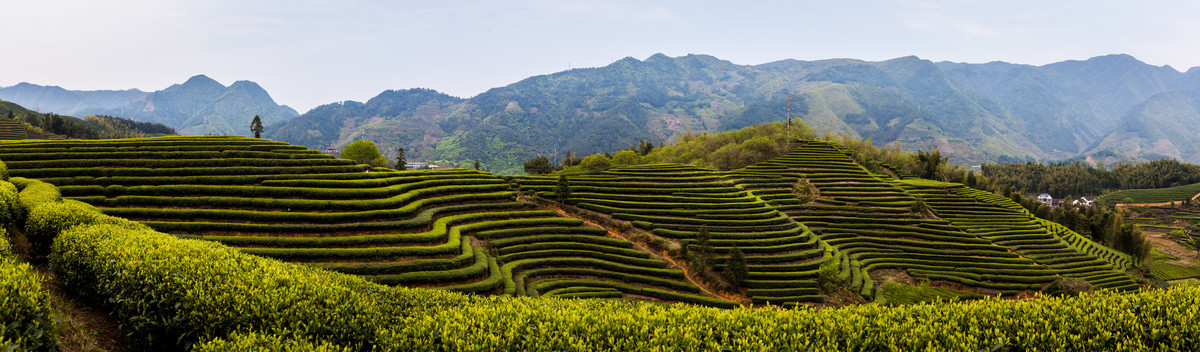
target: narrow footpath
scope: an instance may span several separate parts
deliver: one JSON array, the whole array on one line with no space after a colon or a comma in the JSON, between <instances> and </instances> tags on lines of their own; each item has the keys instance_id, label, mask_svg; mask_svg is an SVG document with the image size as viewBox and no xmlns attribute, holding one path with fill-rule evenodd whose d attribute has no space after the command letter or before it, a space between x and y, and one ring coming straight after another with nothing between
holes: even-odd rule
<instances>
[{"instance_id":1,"label":"narrow footpath","mask_svg":"<svg viewBox=\"0 0 1200 352\"><path fill-rule=\"evenodd\" d=\"M682 265L664 251L660 253L652 250L644 243L636 241L629 236L616 229L604 226L591 220L574 217L561 208L558 204L551 203L550 205L538 205L541 207L547 207L566 217L576 218L582 220L585 224L606 230L609 236L623 239L632 243L641 250L669 263L683 271L687 280L697 287L703 292L711 296L739 303L748 307L751 301L747 296L719 292L713 289L696 278L696 275L690 270L686 266ZM520 200L538 204L524 196L520 197Z\"/></svg>"}]
</instances>

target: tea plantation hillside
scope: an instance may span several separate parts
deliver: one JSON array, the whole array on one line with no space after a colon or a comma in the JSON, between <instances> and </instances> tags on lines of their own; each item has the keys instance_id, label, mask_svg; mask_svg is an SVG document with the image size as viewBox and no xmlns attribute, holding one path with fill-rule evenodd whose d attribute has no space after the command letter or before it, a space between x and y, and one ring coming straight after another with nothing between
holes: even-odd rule
<instances>
[{"instance_id":1,"label":"tea plantation hillside","mask_svg":"<svg viewBox=\"0 0 1200 352\"><path fill-rule=\"evenodd\" d=\"M462 169L410 171L375 169L287 144L238 136L130 138L124 140L0 141L0 224L11 234L0 236L0 290L16 304L1 305L0 347L52 351L61 330L54 301L71 292L80 308L110 316L132 343L122 350L203 351L253 350L394 351L732 350L737 351L861 350L875 351L1052 350L1187 351L1200 344L1200 289L1182 284L1165 290L1142 290L1125 269L1135 266L1131 258L1032 215L1010 200L957 184L871 173L837 144L802 140L790 154L726 173L680 164L627 165L587 174L556 176L504 176ZM928 296L888 301L893 278L927 280L937 291L978 300L927 304ZM1036 292L1067 278L1087 283L1100 290L1066 297L1039 296ZM815 309L812 304L846 304L848 297L910 305L870 304ZM733 291L716 287L708 275L723 275ZM1021 301L979 295L1016 295Z\"/></svg>"},{"instance_id":2,"label":"tea plantation hillside","mask_svg":"<svg viewBox=\"0 0 1200 352\"><path fill-rule=\"evenodd\" d=\"M1135 189L1121 190L1105 194L1097 198L1096 202L1107 205L1110 204L1131 203L1135 205L1150 203L1166 203L1161 205L1167 205L1194 201L1200 199L1200 183L1166 188L1152 189Z\"/></svg>"},{"instance_id":3,"label":"tea plantation hillside","mask_svg":"<svg viewBox=\"0 0 1200 352\"><path fill-rule=\"evenodd\" d=\"M584 226L582 220L565 217L517 200L512 188L493 174L457 169L396 172L376 169L283 143L240 137L210 136L107 140L32 141L0 143L0 160L7 162L12 176L38 179L56 185L64 198L87 202L109 215L140 221L161 232L222 243L249 253L356 275L381 284L439 288L464 292L541 296L638 298L726 307L737 304L704 294L679 268L599 228Z\"/></svg>"},{"instance_id":4,"label":"tea plantation hillside","mask_svg":"<svg viewBox=\"0 0 1200 352\"><path fill-rule=\"evenodd\" d=\"M817 272L827 248L806 228L717 172L680 164L652 164L617 168L594 174L568 177L569 197L565 200L568 204L610 215L615 219L632 222L633 226L650 231L654 235L681 243L694 251L701 251L699 243L700 232L706 232L713 255L712 264L714 271L723 272L733 248L745 252L748 274L742 284L753 302L790 305L800 302L818 302L822 300L816 281ZM515 183L546 198L556 198L557 181L552 177L529 177L514 177Z\"/></svg>"},{"instance_id":5,"label":"tea plantation hillside","mask_svg":"<svg viewBox=\"0 0 1200 352\"><path fill-rule=\"evenodd\" d=\"M876 299L880 283L896 269L908 276L967 291L991 295L1036 291L1065 278L1082 279L1098 289L1132 290L1139 287L1125 271L1133 265L1133 259L1055 224L1034 217L1017 206L984 196L988 193L958 185L910 180L904 182L867 171L834 143L804 140L791 154L727 173L674 164L655 164L620 167L594 174L568 176L569 204L624 220L655 235L681 243L694 252L701 249L697 237L701 229L711 234L710 246L716 254L712 267L720 273L734 246L747 253L750 273L742 284L753 302L773 304L820 301L816 272L823 263L837 263L839 277L864 298ZM513 182L546 198L556 198L559 187L553 176L513 176ZM814 198L801 200L805 193L814 193Z\"/></svg>"},{"instance_id":6,"label":"tea plantation hillside","mask_svg":"<svg viewBox=\"0 0 1200 352\"><path fill-rule=\"evenodd\" d=\"M381 286L357 277L246 254L214 242L179 238L150 229L143 224L104 215L88 205L60 198L54 186L23 178L0 181L0 215L29 215L23 226L7 216L0 216L6 228L17 230L14 240L54 238L53 250L47 254L54 281L91 299L75 302L113 317L131 340L125 344L100 346L109 350L194 351L286 350L291 351L632 351L639 350L678 351L722 350L741 351L894 351L1057 350L1110 351L1191 351L1200 343L1200 329L1194 322L1200 311L1200 289L1191 285L1126 294L1110 291L1061 298L1041 296L1018 303L998 299L891 307L875 304L823 309L721 309L682 304L669 305L617 300L594 300L467 295L440 290ZM0 236L0 289L8 303L0 307L7 328L0 330L0 341L10 350L50 351L71 339L70 328L60 328L55 302L44 277L24 262L29 257L8 251L4 236Z\"/></svg>"},{"instance_id":7,"label":"tea plantation hillside","mask_svg":"<svg viewBox=\"0 0 1200 352\"><path fill-rule=\"evenodd\" d=\"M1053 223L1038 219L1006 199L960 185L876 175L859 165L836 143L803 140L791 154L737 170L722 172L682 164L653 164L618 167L597 173L566 176L563 186L557 176L498 176L485 172L457 169L410 171L375 169L301 147L267 140L226 136L202 136L112 140L0 141L0 156L14 177L38 179L57 186L63 197L93 205L105 214L135 220L166 233L221 243L248 253L355 275L380 284L486 294L638 299L729 307L742 303L790 306L824 301L830 292L821 288L821 269L867 300L877 299L881 283L898 279L927 280L938 286L985 295L1030 293L1065 278L1082 280L1099 289L1132 290L1139 286L1125 270L1132 266L1132 259ZM581 217L611 219L607 230L518 198L518 188L548 205L582 209ZM564 185L569 192L560 206L553 200ZM745 265L743 277L731 277L731 268ZM644 237L633 242L626 238L640 231ZM737 264L731 264L734 251L742 254Z\"/></svg>"},{"instance_id":8,"label":"tea plantation hillside","mask_svg":"<svg viewBox=\"0 0 1200 352\"><path fill-rule=\"evenodd\" d=\"M873 271L884 269L900 269L912 276L951 283L990 294L1011 294L1027 290L1035 290L1064 277L1084 279L1097 288L1135 289L1139 286L1123 271L1133 264L1128 256L1097 244L1056 224L1035 218L1010 201L1002 204L988 193L958 185L915 179L902 182L886 176L873 174L854 162L849 153L835 144L821 141L804 141L791 154L729 173L731 177L740 178L747 188L796 220L814 229L818 237L836 249L842 261L842 274L865 296L874 296ZM816 198L803 204L793 190L798 181L810 185Z\"/></svg>"}]
</instances>

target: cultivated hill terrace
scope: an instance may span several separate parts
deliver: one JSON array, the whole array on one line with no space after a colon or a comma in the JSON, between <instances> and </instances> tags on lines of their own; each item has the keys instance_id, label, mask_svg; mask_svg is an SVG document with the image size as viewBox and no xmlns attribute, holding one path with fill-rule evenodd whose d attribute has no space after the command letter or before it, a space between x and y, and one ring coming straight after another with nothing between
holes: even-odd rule
<instances>
[{"instance_id":1,"label":"cultivated hill terrace","mask_svg":"<svg viewBox=\"0 0 1200 352\"><path fill-rule=\"evenodd\" d=\"M824 302L830 293L819 285L822 268L864 299L875 299L881 282L896 275L928 280L938 286L987 295L1028 294L1064 277L1084 280L1098 288L1126 291L1139 287L1124 271L1133 263L1129 257L1095 243L1056 224L1032 217L1013 202L965 186L874 174L861 167L837 144L802 140L791 154L727 173L681 164L634 165L567 177L569 196L559 203L557 176L498 176L485 172L457 169L406 171L375 169L287 143L233 136L193 136L114 140L0 141L0 156L14 177L37 179L57 186L63 197L91 204L105 214L136 220L164 233L222 243L248 253L355 275L380 284L432 288L489 295L619 298L727 307L742 305L799 305ZM725 272L734 251L744 252L746 275L731 288L700 279L703 272ZM699 269L684 262L689 252L712 255ZM809 186L816 192L814 198L802 198L798 190ZM913 207L919 199L928 209Z\"/></svg>"},{"instance_id":2,"label":"cultivated hill terrace","mask_svg":"<svg viewBox=\"0 0 1200 352\"><path fill-rule=\"evenodd\" d=\"M1129 290L1139 288L1124 271L1133 263L1129 257L1095 243L1056 224L1037 219L1006 198L958 185L917 179L896 180L890 177L873 174L854 162L847 152L831 142L804 141L791 154L732 172L731 176L744 178L748 187L795 220L813 228L821 239L837 249L842 265L842 275L849 278L852 286L868 297L873 295L872 271L897 268L909 275L947 283L989 294L1011 294L1038 289L1062 277L1081 278L1099 288ZM801 180L813 186L818 197L811 202L802 205L792 193L779 191L780 185ZM929 210L914 206L918 202L926 204ZM765 178L776 183L759 182Z\"/></svg>"}]
</instances>

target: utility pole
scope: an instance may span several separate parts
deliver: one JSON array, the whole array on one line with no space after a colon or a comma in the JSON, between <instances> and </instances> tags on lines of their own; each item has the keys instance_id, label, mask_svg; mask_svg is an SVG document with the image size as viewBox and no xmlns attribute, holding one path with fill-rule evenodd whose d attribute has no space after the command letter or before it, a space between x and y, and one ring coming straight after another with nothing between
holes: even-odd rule
<instances>
[{"instance_id":1,"label":"utility pole","mask_svg":"<svg viewBox=\"0 0 1200 352\"><path fill-rule=\"evenodd\" d=\"M791 108L790 102L791 100L791 95L789 91L787 94L786 119L787 118L785 137L786 135L786 142L789 146L792 142L790 138L790 130L792 121L791 120L791 114L790 116Z\"/></svg>"}]
</instances>

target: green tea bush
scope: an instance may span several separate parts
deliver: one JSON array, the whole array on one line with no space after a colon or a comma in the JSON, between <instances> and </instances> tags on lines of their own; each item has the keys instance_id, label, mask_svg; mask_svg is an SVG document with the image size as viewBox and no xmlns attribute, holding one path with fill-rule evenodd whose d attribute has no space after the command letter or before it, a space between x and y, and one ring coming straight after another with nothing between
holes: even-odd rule
<instances>
[{"instance_id":1,"label":"green tea bush","mask_svg":"<svg viewBox=\"0 0 1200 352\"><path fill-rule=\"evenodd\" d=\"M390 207L402 207L414 200L426 197L463 193L504 192L515 195L506 184L483 184L481 185L465 185L443 186L416 189L386 198L366 199L340 199L332 200L310 199L228 197L214 196L188 197L132 196L123 196L105 199L103 206L142 206L151 205L167 207L223 207L304 210L375 210Z\"/></svg>"},{"instance_id":2,"label":"green tea bush","mask_svg":"<svg viewBox=\"0 0 1200 352\"><path fill-rule=\"evenodd\" d=\"M132 229L148 230L150 227L120 218L104 215L91 206L84 203L71 201L51 201L38 203L35 199L32 204L38 204L30 211L25 227L25 233L30 245L31 251L34 256L39 257L48 254L55 238L64 231L79 225L104 224L113 224Z\"/></svg>"},{"instance_id":3,"label":"green tea bush","mask_svg":"<svg viewBox=\"0 0 1200 352\"><path fill-rule=\"evenodd\" d=\"M52 268L68 287L94 296L111 309L113 315L121 319L134 337L155 349L187 347L195 342L239 331L261 331L300 337L308 337L350 346L361 346L374 340L372 334L388 317L388 313L377 304L375 295L387 289L355 277L249 255L211 242L179 239L162 233L115 224L99 224L74 227L61 234L54 244L50 262Z\"/></svg>"},{"instance_id":4,"label":"green tea bush","mask_svg":"<svg viewBox=\"0 0 1200 352\"><path fill-rule=\"evenodd\" d=\"M245 166L156 168L134 167L113 168L99 167L56 168L22 169L13 169L10 173L15 176L31 178L70 177L86 176L93 177L126 177L203 176L258 175L281 174L359 173L371 168L367 165L327 165L323 166Z\"/></svg>"},{"instance_id":5,"label":"green tea bush","mask_svg":"<svg viewBox=\"0 0 1200 352\"><path fill-rule=\"evenodd\" d=\"M16 188L12 183L5 181L0 181L0 224L16 224L22 222L24 214L19 199L19 193Z\"/></svg>"},{"instance_id":6,"label":"green tea bush","mask_svg":"<svg viewBox=\"0 0 1200 352\"><path fill-rule=\"evenodd\" d=\"M312 342L308 340L284 337L278 335L254 333L239 333L232 334L226 338L219 337L196 345L191 351L196 352L256 351L265 352L352 352L357 350L351 348L338 346L327 342Z\"/></svg>"},{"instance_id":7,"label":"green tea bush","mask_svg":"<svg viewBox=\"0 0 1200 352\"><path fill-rule=\"evenodd\" d=\"M57 202L62 199L61 195L54 185L35 180L26 180L24 188L16 182L13 183L20 189L19 196L19 203L24 213L29 213L35 205L39 204Z\"/></svg>"},{"instance_id":8,"label":"green tea bush","mask_svg":"<svg viewBox=\"0 0 1200 352\"><path fill-rule=\"evenodd\" d=\"M5 230L0 227L0 347L7 351L17 350L28 351L56 351L55 324L49 305L50 295L42 288L42 278L34 272L29 264L18 262L15 258Z\"/></svg>"},{"instance_id":9,"label":"green tea bush","mask_svg":"<svg viewBox=\"0 0 1200 352\"><path fill-rule=\"evenodd\" d=\"M510 191L460 194L438 197L416 199L401 206L374 210L341 212L286 212L255 210L191 208L144 208L134 207L102 208L104 212L111 215L133 218L172 219L225 219L266 223L276 222L283 223L326 223L364 221L373 221L383 219L396 219L410 217L424 219L424 223L430 222L430 215L438 213L491 208L497 209L520 208L521 203L511 204L514 197Z\"/></svg>"}]
</instances>

